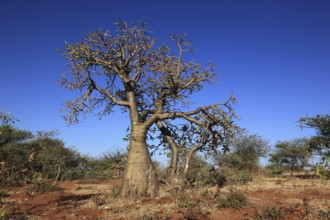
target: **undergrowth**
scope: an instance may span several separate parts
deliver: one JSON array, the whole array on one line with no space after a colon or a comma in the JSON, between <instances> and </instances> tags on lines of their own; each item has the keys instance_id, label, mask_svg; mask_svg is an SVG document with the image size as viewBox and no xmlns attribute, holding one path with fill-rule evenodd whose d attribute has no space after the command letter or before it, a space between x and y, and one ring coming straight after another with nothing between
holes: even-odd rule
<instances>
[{"instance_id":1,"label":"undergrowth","mask_svg":"<svg viewBox=\"0 0 330 220\"><path fill-rule=\"evenodd\" d=\"M231 208L239 210L240 209L247 205L248 199L248 198L245 192L235 190L234 188L230 188L229 192L224 196L221 196L217 198L217 204L219 208Z\"/></svg>"},{"instance_id":2,"label":"undergrowth","mask_svg":"<svg viewBox=\"0 0 330 220\"><path fill-rule=\"evenodd\" d=\"M47 182L36 182L38 183L34 183L32 187L26 189L26 193L31 196L48 192L56 191L60 191L64 189L62 188L56 184L52 184Z\"/></svg>"},{"instance_id":3,"label":"undergrowth","mask_svg":"<svg viewBox=\"0 0 330 220\"><path fill-rule=\"evenodd\" d=\"M257 214L255 218L255 220L283 220L287 219L286 211L282 207L268 206L264 206Z\"/></svg>"}]
</instances>

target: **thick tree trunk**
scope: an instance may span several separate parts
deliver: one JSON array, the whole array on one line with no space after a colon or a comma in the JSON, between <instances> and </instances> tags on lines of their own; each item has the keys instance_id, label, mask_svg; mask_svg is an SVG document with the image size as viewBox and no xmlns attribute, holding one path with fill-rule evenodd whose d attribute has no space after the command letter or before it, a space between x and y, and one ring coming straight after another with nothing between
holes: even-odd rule
<instances>
[{"instance_id":1,"label":"thick tree trunk","mask_svg":"<svg viewBox=\"0 0 330 220\"><path fill-rule=\"evenodd\" d=\"M154 165L153 165L146 142L146 133L141 129L132 129L128 154L128 158L125 171L123 188L122 189L122 195L126 198L133 198L154 197L158 195L158 181L157 176Z\"/></svg>"}]
</instances>

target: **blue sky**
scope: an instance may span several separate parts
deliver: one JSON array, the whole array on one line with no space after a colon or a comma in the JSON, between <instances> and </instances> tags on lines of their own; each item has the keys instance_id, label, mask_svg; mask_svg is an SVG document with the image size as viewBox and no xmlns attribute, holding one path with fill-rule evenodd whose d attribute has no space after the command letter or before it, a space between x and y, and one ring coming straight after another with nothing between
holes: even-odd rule
<instances>
[{"instance_id":1,"label":"blue sky","mask_svg":"<svg viewBox=\"0 0 330 220\"><path fill-rule=\"evenodd\" d=\"M59 87L59 76L66 70L64 57L56 49L64 49L65 41L74 43L80 41L83 36L99 27L112 28L112 23L120 18L130 22L141 20L147 21L155 36L163 40L173 32L188 33L195 50L195 61L206 64L209 60L216 65L216 70L220 75L217 84L207 87L192 99L199 105L214 103L225 99L233 91L239 102L235 108L240 117L239 125L262 136L273 144L280 140L287 140L312 135L312 130L301 130L297 122L302 116L330 113L330 1L324 0L265 0L173 1L148 1L74 0L43 1L29 0L3 0L0 9L0 110L13 113L20 121L16 127L33 131L59 129L61 138L70 146L76 147L81 153L96 156L115 148L124 149L126 145L122 140L129 122L128 116L117 112L100 121L97 117L89 116L78 125L67 126L61 117L62 103L72 96L71 92Z\"/></svg>"}]
</instances>

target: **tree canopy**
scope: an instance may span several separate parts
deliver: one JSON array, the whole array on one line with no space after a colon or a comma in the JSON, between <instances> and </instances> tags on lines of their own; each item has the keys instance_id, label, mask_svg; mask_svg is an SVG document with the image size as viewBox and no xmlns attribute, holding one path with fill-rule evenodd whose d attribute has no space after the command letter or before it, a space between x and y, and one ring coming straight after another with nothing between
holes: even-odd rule
<instances>
[{"instance_id":1,"label":"tree canopy","mask_svg":"<svg viewBox=\"0 0 330 220\"><path fill-rule=\"evenodd\" d=\"M281 141L276 143L274 152L270 154L270 162L281 167L286 167L291 169L291 171L297 170L301 170L306 166L308 165L308 161L311 155L310 147L309 144L310 140L307 138L299 138L294 140L286 141Z\"/></svg>"},{"instance_id":2,"label":"tree canopy","mask_svg":"<svg viewBox=\"0 0 330 220\"><path fill-rule=\"evenodd\" d=\"M239 170L246 170L253 171L259 167L259 158L267 156L270 149L268 142L260 136L255 134L249 135L244 132L238 135L230 146L231 152L222 155L220 154L215 154L215 162L221 167L227 166Z\"/></svg>"},{"instance_id":3,"label":"tree canopy","mask_svg":"<svg viewBox=\"0 0 330 220\"><path fill-rule=\"evenodd\" d=\"M305 117L300 119L301 126L303 127L312 128L316 131L316 135L311 138L310 143L311 150L317 151L324 157L323 159L329 158L330 154L330 115L324 114L326 115L317 115L314 117Z\"/></svg>"}]
</instances>

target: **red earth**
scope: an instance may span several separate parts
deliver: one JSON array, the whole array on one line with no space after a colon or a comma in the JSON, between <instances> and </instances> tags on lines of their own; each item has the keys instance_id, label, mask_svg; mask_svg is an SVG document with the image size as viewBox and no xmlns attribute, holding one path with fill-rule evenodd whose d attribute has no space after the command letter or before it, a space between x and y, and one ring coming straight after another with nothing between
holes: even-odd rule
<instances>
[{"instance_id":1,"label":"red earth","mask_svg":"<svg viewBox=\"0 0 330 220\"><path fill-rule=\"evenodd\" d=\"M62 190L33 195L29 195L26 190L32 185L0 188L0 219L172 219L176 220L183 219L212 219L216 220L253 219L300 219L330 219L330 181L315 179L283 178L274 178L256 177L254 181L245 185L235 187L235 191L244 193L248 198L247 202L242 209L226 208L219 208L219 197L226 196L231 186L221 188L216 198L212 198L214 188L192 189L173 195L164 195L158 198L152 198L136 201L127 201L119 198L119 187L123 184L121 179L98 182L90 180L80 181L69 181L59 182L59 186L63 188Z\"/></svg>"}]
</instances>

